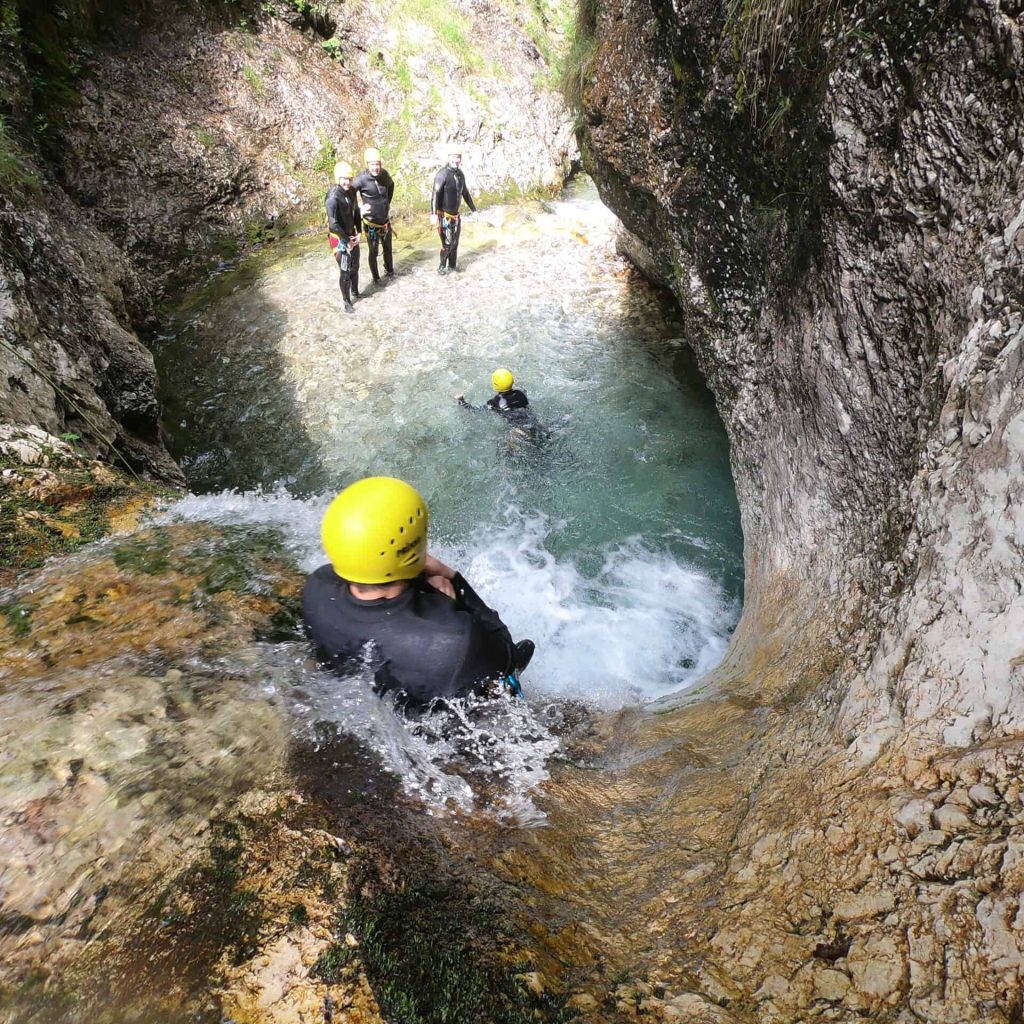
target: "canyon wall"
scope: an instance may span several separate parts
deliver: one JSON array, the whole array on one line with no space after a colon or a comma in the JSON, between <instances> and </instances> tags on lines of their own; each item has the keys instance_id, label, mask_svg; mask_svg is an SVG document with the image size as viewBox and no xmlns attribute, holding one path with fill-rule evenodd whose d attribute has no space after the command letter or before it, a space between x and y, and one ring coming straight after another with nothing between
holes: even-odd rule
<instances>
[{"instance_id":1,"label":"canyon wall","mask_svg":"<svg viewBox=\"0 0 1024 1024\"><path fill-rule=\"evenodd\" d=\"M669 954L710 1020L1019 1020L1024 941L1019 860L1024 838L1019 776L1024 728L1024 269L1023 17L1020 3L952 2L912 7L881 2L834 5L601 0L582 9L593 42L581 75L584 164L627 229L622 244L640 266L674 290L729 432L746 542L746 608L731 650L707 691L763 708L754 743L733 771L728 834L698 854L700 910L673 912L698 923Z\"/></svg>"}]
</instances>

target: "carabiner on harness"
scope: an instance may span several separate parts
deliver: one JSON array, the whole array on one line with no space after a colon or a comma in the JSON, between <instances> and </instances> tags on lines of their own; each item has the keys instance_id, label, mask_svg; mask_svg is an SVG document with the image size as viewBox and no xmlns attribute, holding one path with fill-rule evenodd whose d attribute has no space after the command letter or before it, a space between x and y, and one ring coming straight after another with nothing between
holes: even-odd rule
<instances>
[{"instance_id":1,"label":"carabiner on harness","mask_svg":"<svg viewBox=\"0 0 1024 1024\"><path fill-rule=\"evenodd\" d=\"M521 699L525 699L521 685L518 679L514 673L509 673L503 680L503 684L512 696Z\"/></svg>"}]
</instances>

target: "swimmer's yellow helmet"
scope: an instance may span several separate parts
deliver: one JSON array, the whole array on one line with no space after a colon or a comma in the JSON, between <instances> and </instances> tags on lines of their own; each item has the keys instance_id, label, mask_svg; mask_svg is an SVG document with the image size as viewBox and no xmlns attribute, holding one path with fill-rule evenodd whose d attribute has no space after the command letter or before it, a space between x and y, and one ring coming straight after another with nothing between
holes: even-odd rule
<instances>
[{"instance_id":1,"label":"swimmer's yellow helmet","mask_svg":"<svg viewBox=\"0 0 1024 1024\"><path fill-rule=\"evenodd\" d=\"M513 387L514 379L511 371L506 368L497 368L492 374L491 382L495 391L500 393L508 391Z\"/></svg>"},{"instance_id":2,"label":"swimmer's yellow helmet","mask_svg":"<svg viewBox=\"0 0 1024 1024\"><path fill-rule=\"evenodd\" d=\"M340 161L334 165L334 177L336 182L340 182L342 178L351 178L353 175L353 169L349 163Z\"/></svg>"},{"instance_id":3,"label":"swimmer's yellow helmet","mask_svg":"<svg viewBox=\"0 0 1024 1024\"><path fill-rule=\"evenodd\" d=\"M365 150L364 157L365 163L368 165L381 162L381 153L377 148L371 147Z\"/></svg>"},{"instance_id":4,"label":"swimmer's yellow helmet","mask_svg":"<svg viewBox=\"0 0 1024 1024\"><path fill-rule=\"evenodd\" d=\"M414 578L423 571L427 553L428 509L420 494L408 484L394 477L367 477L347 487L332 501L323 518L321 530L322 542L329 559L337 574L346 581L362 584L382 584Z\"/></svg>"}]
</instances>

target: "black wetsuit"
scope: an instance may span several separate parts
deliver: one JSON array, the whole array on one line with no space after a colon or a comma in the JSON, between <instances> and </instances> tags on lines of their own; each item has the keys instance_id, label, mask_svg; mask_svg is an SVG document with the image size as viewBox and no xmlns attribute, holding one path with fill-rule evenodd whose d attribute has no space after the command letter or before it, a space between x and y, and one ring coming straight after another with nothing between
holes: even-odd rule
<instances>
[{"instance_id":1,"label":"black wetsuit","mask_svg":"<svg viewBox=\"0 0 1024 1024\"><path fill-rule=\"evenodd\" d=\"M353 188L345 190L336 184L329 191L326 198L326 205L330 243L340 270L339 282L345 304L350 307L352 297L358 297L359 246L349 250L347 246L348 240L361 231L361 217L356 201L356 194Z\"/></svg>"},{"instance_id":2,"label":"black wetsuit","mask_svg":"<svg viewBox=\"0 0 1024 1024\"><path fill-rule=\"evenodd\" d=\"M539 421L530 408L526 392L513 387L507 391L500 391L492 398L488 398L484 406L473 406L463 397L459 397L459 404L465 409L487 409L498 414L509 426L509 431L498 444L498 452L516 462L536 462L543 453L552 432Z\"/></svg>"},{"instance_id":3,"label":"black wetsuit","mask_svg":"<svg viewBox=\"0 0 1024 1024\"><path fill-rule=\"evenodd\" d=\"M525 392L518 389L513 388L507 391L496 393L486 404L488 408L503 415L508 419L515 421L526 417L519 411L528 409L529 403Z\"/></svg>"},{"instance_id":4,"label":"black wetsuit","mask_svg":"<svg viewBox=\"0 0 1024 1024\"><path fill-rule=\"evenodd\" d=\"M504 392L499 392L486 402L485 407L500 414L510 424L510 430L499 445L499 452L516 461L534 461L541 453L550 436L550 431L534 417L526 393L514 388ZM471 405L462 397L459 402L463 407L474 409L480 408Z\"/></svg>"},{"instance_id":5,"label":"black wetsuit","mask_svg":"<svg viewBox=\"0 0 1024 1024\"><path fill-rule=\"evenodd\" d=\"M497 393L485 403L484 407L500 414L511 423L534 423L534 418L530 409L527 395L521 390L513 388L507 391ZM466 408L477 410L483 407L474 406L467 402L464 397L459 396L459 404Z\"/></svg>"},{"instance_id":6,"label":"black wetsuit","mask_svg":"<svg viewBox=\"0 0 1024 1024\"><path fill-rule=\"evenodd\" d=\"M495 611L486 605L458 573L453 582L459 599L455 602L429 585L421 576L398 598L361 601L352 596L348 586L328 563L309 576L303 594L303 618L306 631L323 663L338 669L352 668L368 655L375 674L377 692L402 691L406 704L423 705L435 698L461 696L476 691L486 680L503 678L514 670L514 652L510 633Z\"/></svg>"},{"instance_id":7,"label":"black wetsuit","mask_svg":"<svg viewBox=\"0 0 1024 1024\"><path fill-rule=\"evenodd\" d=\"M390 206L395 190L395 184L389 173L382 168L375 177L367 170L358 175L353 182L352 188L361 195L363 205L363 224L368 242L368 259L374 283L379 281L377 256L379 246L383 251L384 270L390 277L394 272L392 250L392 232L390 222Z\"/></svg>"},{"instance_id":8,"label":"black wetsuit","mask_svg":"<svg viewBox=\"0 0 1024 1024\"><path fill-rule=\"evenodd\" d=\"M461 231L460 207L463 197L471 211L476 211L475 204L466 186L465 177L461 169L444 166L435 176L432 194L431 212L438 217L438 230L441 243L439 270L447 268L456 269L458 244Z\"/></svg>"}]
</instances>

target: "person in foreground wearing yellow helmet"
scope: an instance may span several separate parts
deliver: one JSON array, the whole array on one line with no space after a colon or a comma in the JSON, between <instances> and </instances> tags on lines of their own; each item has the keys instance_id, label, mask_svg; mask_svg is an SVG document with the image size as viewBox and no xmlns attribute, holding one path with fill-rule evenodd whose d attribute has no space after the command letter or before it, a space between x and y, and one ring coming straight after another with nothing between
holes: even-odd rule
<instances>
[{"instance_id":1,"label":"person in foreground wearing yellow helmet","mask_svg":"<svg viewBox=\"0 0 1024 1024\"><path fill-rule=\"evenodd\" d=\"M497 612L487 606L460 574L427 553L429 510L419 493L406 482L390 477L368 477L349 486L337 496L326 511L321 528L323 545L330 561L310 575L303 591L303 622L321 663L343 671L369 661L374 671L375 689L380 693L396 692L403 706L424 706L436 699L484 692L494 680L519 693L518 677L531 659L535 644L527 639L515 645Z\"/></svg>"},{"instance_id":2,"label":"person in foreground wearing yellow helmet","mask_svg":"<svg viewBox=\"0 0 1024 1024\"><path fill-rule=\"evenodd\" d=\"M378 284L380 280L378 265L378 250L382 248L384 269L387 278L394 277L394 269L392 252L393 232L390 220L390 206L395 190L395 182L382 164L380 150L370 147L365 152L366 170L360 173L351 184L360 197L362 221L368 244L368 260L374 283Z\"/></svg>"},{"instance_id":3,"label":"person in foreground wearing yellow helmet","mask_svg":"<svg viewBox=\"0 0 1024 1024\"><path fill-rule=\"evenodd\" d=\"M340 269L339 281L346 313L354 312L353 299L359 297L358 282L359 258L359 234L361 230L361 217L357 204L355 191L352 187L352 168L347 162L339 161L334 168L335 185L327 192L326 203L330 246Z\"/></svg>"}]
</instances>

